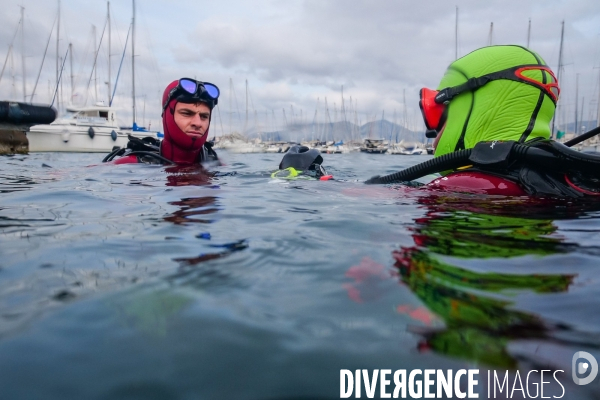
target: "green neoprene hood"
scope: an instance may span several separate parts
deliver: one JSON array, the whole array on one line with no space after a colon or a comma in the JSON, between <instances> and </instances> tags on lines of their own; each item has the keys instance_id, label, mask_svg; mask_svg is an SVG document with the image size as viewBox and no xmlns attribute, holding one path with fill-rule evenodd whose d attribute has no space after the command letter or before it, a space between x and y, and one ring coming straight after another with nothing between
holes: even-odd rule
<instances>
[{"instance_id":1,"label":"green neoprene hood","mask_svg":"<svg viewBox=\"0 0 600 400\"><path fill-rule=\"evenodd\" d=\"M476 90L462 93L452 99L448 105L446 125L436 148L435 157L466 148L471 148L480 141L499 140L513 140L522 142L539 137L550 138L550 123L555 111L555 105L552 99L536 86L506 79L499 79L490 82ZM536 53L524 47L512 45L486 47L476 50L450 64L437 90L464 84L468 79L478 77L513 67L524 65L546 65L545 61ZM553 78L544 70L528 70L522 74L541 83L549 83Z\"/></svg>"}]
</instances>

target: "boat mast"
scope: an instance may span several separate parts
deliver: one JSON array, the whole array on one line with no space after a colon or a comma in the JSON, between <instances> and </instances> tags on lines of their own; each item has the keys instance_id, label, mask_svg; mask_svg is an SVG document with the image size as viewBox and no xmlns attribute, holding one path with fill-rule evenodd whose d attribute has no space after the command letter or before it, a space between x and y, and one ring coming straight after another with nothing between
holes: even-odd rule
<instances>
[{"instance_id":1,"label":"boat mast","mask_svg":"<svg viewBox=\"0 0 600 400\"><path fill-rule=\"evenodd\" d=\"M408 129L407 118L406 97L405 99L405 89L403 89L403 125L404 129Z\"/></svg>"},{"instance_id":2,"label":"boat mast","mask_svg":"<svg viewBox=\"0 0 600 400\"><path fill-rule=\"evenodd\" d=\"M71 76L70 74L71 92L70 101L71 105L73 103L74 93L74 77L73 70L72 43L69 43L69 52L70 64L70 68Z\"/></svg>"},{"instance_id":3,"label":"boat mast","mask_svg":"<svg viewBox=\"0 0 600 400\"><path fill-rule=\"evenodd\" d=\"M346 138L348 134L348 128L349 130L347 119L345 102L343 92L343 84L341 87L341 111L343 118L344 125L343 132L344 138Z\"/></svg>"},{"instance_id":4,"label":"boat mast","mask_svg":"<svg viewBox=\"0 0 600 400\"><path fill-rule=\"evenodd\" d=\"M358 113L357 111L358 107L357 103L357 99L355 99L354 109L355 115L355 123L358 137L359 141L363 138L362 137L359 125L358 118Z\"/></svg>"},{"instance_id":5,"label":"boat mast","mask_svg":"<svg viewBox=\"0 0 600 400\"><path fill-rule=\"evenodd\" d=\"M596 126L600 126L600 86L599 89L597 104L598 109L597 110L597 121ZM599 69L599 83L600 81L600 67Z\"/></svg>"},{"instance_id":6,"label":"boat mast","mask_svg":"<svg viewBox=\"0 0 600 400\"><path fill-rule=\"evenodd\" d=\"M578 126L578 87L579 73L577 73L576 76L576 83L575 102L575 122L574 126L575 130L575 134L576 136L579 131Z\"/></svg>"},{"instance_id":7,"label":"boat mast","mask_svg":"<svg viewBox=\"0 0 600 400\"><path fill-rule=\"evenodd\" d=\"M108 83L107 81L108 89L108 104L111 104L112 100L111 91L111 30L110 7L110 1L108 1L107 4L107 9L108 31Z\"/></svg>"},{"instance_id":8,"label":"boat mast","mask_svg":"<svg viewBox=\"0 0 600 400\"><path fill-rule=\"evenodd\" d=\"M11 52L10 63L12 86L11 98L16 98L17 94L16 93L16 85L15 80L16 82L14 67L14 52Z\"/></svg>"},{"instance_id":9,"label":"boat mast","mask_svg":"<svg viewBox=\"0 0 600 400\"><path fill-rule=\"evenodd\" d=\"M557 81L560 85L560 75L562 68L562 55L563 51L564 29L564 19L561 24L562 25L561 30L561 35L559 51L558 69L557 74ZM554 131L555 131L556 117L558 114L558 108L560 103L558 101L557 104L557 109L554 116L552 126L551 138L555 138Z\"/></svg>"},{"instance_id":10,"label":"boat mast","mask_svg":"<svg viewBox=\"0 0 600 400\"><path fill-rule=\"evenodd\" d=\"M458 7L456 6L455 25L455 60L459 59L458 58Z\"/></svg>"},{"instance_id":11,"label":"boat mast","mask_svg":"<svg viewBox=\"0 0 600 400\"><path fill-rule=\"evenodd\" d=\"M58 89L59 79L59 59L60 55L59 51L60 23L60 0L58 0L58 10L57 25L56 46L56 85ZM57 100L57 109L60 113L60 97L58 97Z\"/></svg>"},{"instance_id":12,"label":"boat mast","mask_svg":"<svg viewBox=\"0 0 600 400\"><path fill-rule=\"evenodd\" d=\"M94 63L93 70L95 86L94 85L95 94L94 99L96 103L98 101L97 86L97 66L96 62L98 55L98 51L96 39L97 35L96 26L92 24L93 32L93 40L95 53L94 58Z\"/></svg>"},{"instance_id":13,"label":"boat mast","mask_svg":"<svg viewBox=\"0 0 600 400\"><path fill-rule=\"evenodd\" d=\"M525 47L529 48L530 46L531 27L531 18L529 18L528 28L527 41L527 46Z\"/></svg>"},{"instance_id":14,"label":"boat mast","mask_svg":"<svg viewBox=\"0 0 600 400\"><path fill-rule=\"evenodd\" d=\"M583 124L584 111L585 103L585 96L582 97L580 116L579 117L579 123L582 124ZM580 131L586 130L585 129L586 127L582 125L580 129Z\"/></svg>"},{"instance_id":15,"label":"boat mast","mask_svg":"<svg viewBox=\"0 0 600 400\"><path fill-rule=\"evenodd\" d=\"M311 131L311 139L309 140L314 141L315 139L315 126L317 123L318 110L319 102L319 98L317 98L317 102L312 124Z\"/></svg>"},{"instance_id":16,"label":"boat mast","mask_svg":"<svg viewBox=\"0 0 600 400\"><path fill-rule=\"evenodd\" d=\"M393 118L393 122L390 134L390 138L393 136L394 133L396 133L395 138L395 143L399 142L398 141L398 133L396 129L397 127L396 109L394 107ZM390 140L390 144L391 142L391 138Z\"/></svg>"},{"instance_id":17,"label":"boat mast","mask_svg":"<svg viewBox=\"0 0 600 400\"><path fill-rule=\"evenodd\" d=\"M380 134L382 139L385 139L385 137L383 133L383 124L384 120L385 110L382 110L382 116L380 124Z\"/></svg>"},{"instance_id":18,"label":"boat mast","mask_svg":"<svg viewBox=\"0 0 600 400\"><path fill-rule=\"evenodd\" d=\"M135 61L134 63L135 56L135 52L134 48L135 42L135 0L132 0L133 11L132 22L132 52L132 96L133 126L134 126L136 122L136 107L135 86Z\"/></svg>"},{"instance_id":19,"label":"boat mast","mask_svg":"<svg viewBox=\"0 0 600 400\"><path fill-rule=\"evenodd\" d=\"M490 27L488 42L488 46L492 46L493 40L493 22L491 22Z\"/></svg>"},{"instance_id":20,"label":"boat mast","mask_svg":"<svg viewBox=\"0 0 600 400\"><path fill-rule=\"evenodd\" d=\"M327 140L328 135L327 134L330 129L331 125L331 119L330 115L327 101L327 97L325 97L325 105L327 117L327 127L323 134L324 135L324 139L322 141L326 142Z\"/></svg>"},{"instance_id":21,"label":"boat mast","mask_svg":"<svg viewBox=\"0 0 600 400\"><path fill-rule=\"evenodd\" d=\"M22 75L23 95L23 102L26 102L26 74L25 58L24 39L24 12L25 8L21 5L21 21L22 19L21 28L21 48L22 70Z\"/></svg>"},{"instance_id":22,"label":"boat mast","mask_svg":"<svg viewBox=\"0 0 600 400\"><path fill-rule=\"evenodd\" d=\"M246 78L245 83L245 121L243 133L246 134L247 130L248 120L248 81Z\"/></svg>"}]
</instances>

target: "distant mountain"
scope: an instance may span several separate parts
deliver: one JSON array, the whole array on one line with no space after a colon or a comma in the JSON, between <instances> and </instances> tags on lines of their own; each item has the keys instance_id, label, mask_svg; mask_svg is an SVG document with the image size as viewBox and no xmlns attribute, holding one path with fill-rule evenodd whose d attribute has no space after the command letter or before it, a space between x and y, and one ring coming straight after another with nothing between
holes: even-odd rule
<instances>
[{"instance_id":1,"label":"distant mountain","mask_svg":"<svg viewBox=\"0 0 600 400\"><path fill-rule=\"evenodd\" d=\"M272 131L258 131L254 128L249 129L245 132L245 136L251 139L259 138L264 141L286 141L299 142L307 140L334 141L361 141L366 138L380 138L394 142L406 141L427 142L424 132L416 132L384 119L365 123L364 125L358 126L348 121L343 121L327 124L323 123L315 124L289 124L287 129ZM580 134L590 130L596 127L596 121L583 121L578 124L579 128ZM573 121L566 125L567 132L572 134L575 130L575 125ZM556 125L555 130L564 130L564 125Z\"/></svg>"},{"instance_id":2,"label":"distant mountain","mask_svg":"<svg viewBox=\"0 0 600 400\"><path fill-rule=\"evenodd\" d=\"M426 142L424 132L415 132L386 120L380 120L366 123L360 126L350 122L344 121L326 124L322 123L316 124L291 124L284 130L262 132L252 128L246 131L245 134L249 139L259 138L264 141L290 141L299 142L309 140L332 141L361 141L365 138L382 138L394 142L403 140L408 141Z\"/></svg>"}]
</instances>

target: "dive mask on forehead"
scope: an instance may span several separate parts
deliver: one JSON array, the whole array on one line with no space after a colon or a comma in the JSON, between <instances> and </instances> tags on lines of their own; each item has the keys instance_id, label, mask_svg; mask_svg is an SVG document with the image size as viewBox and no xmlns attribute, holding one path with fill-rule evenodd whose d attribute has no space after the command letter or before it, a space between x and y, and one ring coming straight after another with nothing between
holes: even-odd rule
<instances>
[{"instance_id":1,"label":"dive mask on forehead","mask_svg":"<svg viewBox=\"0 0 600 400\"><path fill-rule=\"evenodd\" d=\"M468 79L465 83L457 86L445 88L439 91L423 88L420 92L420 99L419 104L427 130L426 135L429 138L435 138L443 126L446 120L447 108L448 103L455 97L467 91L475 91L492 81L501 79L510 80L530 85L539 89L551 99L555 105L558 100L560 89L556 77L549 67L542 65L520 65L478 77ZM535 70L542 71L542 82L524 75L524 71Z\"/></svg>"},{"instance_id":2,"label":"dive mask on forehead","mask_svg":"<svg viewBox=\"0 0 600 400\"><path fill-rule=\"evenodd\" d=\"M218 98L220 94L220 91L216 85L206 82L202 82L189 78L183 78L178 81L177 86L173 87L169 93L163 106L163 112L173 98L183 102L191 102L195 101L207 103L211 109L218 104Z\"/></svg>"}]
</instances>

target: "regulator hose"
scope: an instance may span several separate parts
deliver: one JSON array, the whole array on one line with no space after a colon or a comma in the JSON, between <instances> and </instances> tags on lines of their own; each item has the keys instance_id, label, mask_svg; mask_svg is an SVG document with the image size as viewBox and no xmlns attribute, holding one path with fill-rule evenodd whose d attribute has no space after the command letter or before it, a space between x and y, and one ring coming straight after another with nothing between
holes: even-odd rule
<instances>
[{"instance_id":1,"label":"regulator hose","mask_svg":"<svg viewBox=\"0 0 600 400\"><path fill-rule=\"evenodd\" d=\"M430 174L459 168L471 165L487 170L505 170L516 162L533 163L553 171L579 171L583 170L588 173L600 175L600 156L581 152L571 149L563 144L551 141L542 141L526 145L520 144L513 141L494 141L492 142L479 142L471 149L466 149L444 155L395 173L384 176L375 176L364 182L368 184L385 184L410 181Z\"/></svg>"},{"instance_id":2,"label":"regulator hose","mask_svg":"<svg viewBox=\"0 0 600 400\"><path fill-rule=\"evenodd\" d=\"M419 164L410 167L395 173L383 176L374 176L365 182L367 184L386 184L398 182L405 182L420 178L429 174L464 166L469 164L469 158L473 149L464 149L456 152L445 154L439 157L431 159Z\"/></svg>"},{"instance_id":3,"label":"regulator hose","mask_svg":"<svg viewBox=\"0 0 600 400\"><path fill-rule=\"evenodd\" d=\"M570 147L571 147L592 137L599 134L600 132L600 126L599 126L568 141L564 143L565 146Z\"/></svg>"}]
</instances>

